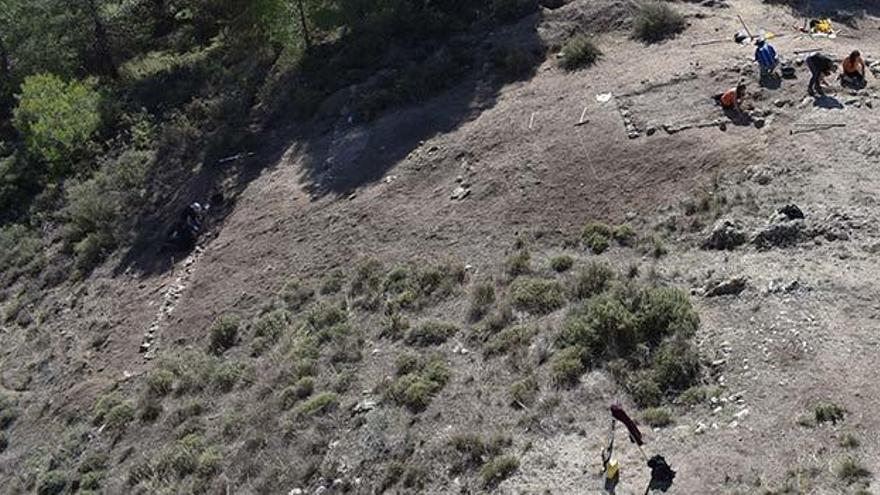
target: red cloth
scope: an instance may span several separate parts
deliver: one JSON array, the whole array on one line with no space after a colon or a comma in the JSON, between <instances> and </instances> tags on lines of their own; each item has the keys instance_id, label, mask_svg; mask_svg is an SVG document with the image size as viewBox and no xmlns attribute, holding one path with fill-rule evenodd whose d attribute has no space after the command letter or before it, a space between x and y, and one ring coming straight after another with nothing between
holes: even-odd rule
<instances>
[{"instance_id":1,"label":"red cloth","mask_svg":"<svg viewBox=\"0 0 880 495\"><path fill-rule=\"evenodd\" d=\"M643 443L642 435L635 423L619 405L615 404L610 406L612 417L625 425L630 435L631 440L641 447Z\"/></svg>"}]
</instances>

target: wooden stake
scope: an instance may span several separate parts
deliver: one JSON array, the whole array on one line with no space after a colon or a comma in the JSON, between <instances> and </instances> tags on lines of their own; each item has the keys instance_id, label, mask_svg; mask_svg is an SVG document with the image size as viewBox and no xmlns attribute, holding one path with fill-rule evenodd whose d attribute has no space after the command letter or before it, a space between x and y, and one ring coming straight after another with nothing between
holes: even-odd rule
<instances>
[{"instance_id":1,"label":"wooden stake","mask_svg":"<svg viewBox=\"0 0 880 495\"><path fill-rule=\"evenodd\" d=\"M580 118L576 124L575 122L575 126L580 126L589 122L589 120L585 120L585 116L588 108L589 107L585 106L580 117Z\"/></svg>"},{"instance_id":2,"label":"wooden stake","mask_svg":"<svg viewBox=\"0 0 880 495\"><path fill-rule=\"evenodd\" d=\"M753 38L753 37L748 27L741 16L742 15L737 14L737 16L746 32L748 34L749 38Z\"/></svg>"},{"instance_id":3,"label":"wooden stake","mask_svg":"<svg viewBox=\"0 0 880 495\"><path fill-rule=\"evenodd\" d=\"M531 130L533 126L534 120L536 114L534 111L531 115L528 126L528 129Z\"/></svg>"}]
</instances>

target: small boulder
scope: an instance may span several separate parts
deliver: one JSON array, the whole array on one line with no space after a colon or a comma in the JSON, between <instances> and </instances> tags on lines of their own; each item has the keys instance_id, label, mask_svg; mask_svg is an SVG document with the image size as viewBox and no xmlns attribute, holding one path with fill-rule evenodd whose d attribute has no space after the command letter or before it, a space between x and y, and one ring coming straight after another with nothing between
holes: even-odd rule
<instances>
[{"instance_id":1,"label":"small boulder","mask_svg":"<svg viewBox=\"0 0 880 495\"><path fill-rule=\"evenodd\" d=\"M747 281L745 277L732 277L732 278L712 284L708 286L705 293L705 297L715 297L729 295L738 295L747 287Z\"/></svg>"},{"instance_id":2,"label":"small boulder","mask_svg":"<svg viewBox=\"0 0 880 495\"><path fill-rule=\"evenodd\" d=\"M763 250L781 247L791 247L802 241L806 236L806 228L803 220L781 220L777 218L767 226L758 232L753 238L752 243L759 249Z\"/></svg>"},{"instance_id":3,"label":"small boulder","mask_svg":"<svg viewBox=\"0 0 880 495\"><path fill-rule=\"evenodd\" d=\"M746 243L747 238L740 223L734 220L728 219L720 219L713 227L712 231L702 244L702 249L711 250L731 250L738 246Z\"/></svg>"},{"instance_id":4,"label":"small boulder","mask_svg":"<svg viewBox=\"0 0 880 495\"><path fill-rule=\"evenodd\" d=\"M783 215L789 220L805 219L805 216L801 209L795 204L788 204L779 209L778 213Z\"/></svg>"}]
</instances>

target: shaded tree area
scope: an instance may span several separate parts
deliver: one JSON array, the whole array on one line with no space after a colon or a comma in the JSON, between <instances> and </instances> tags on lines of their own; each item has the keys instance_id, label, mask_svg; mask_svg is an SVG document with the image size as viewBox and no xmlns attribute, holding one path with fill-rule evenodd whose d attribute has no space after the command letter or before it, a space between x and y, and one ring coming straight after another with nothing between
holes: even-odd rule
<instances>
[{"instance_id":1,"label":"shaded tree area","mask_svg":"<svg viewBox=\"0 0 880 495\"><path fill-rule=\"evenodd\" d=\"M181 187L227 154L249 148L259 130L282 120L311 118L327 95L375 76L378 67L392 67L352 113L360 120L371 120L391 107L418 102L453 85L468 63L467 47L447 43L453 36L521 18L538 9L536 0L104 0L0 0L0 242L12 242L29 232L44 243L27 243L28 251L14 258L23 266L39 266L39 287L85 275L117 248L130 244L147 217L154 226L166 221L189 199L178 195ZM48 265L37 262L51 246L57 246Z\"/></svg>"}]
</instances>

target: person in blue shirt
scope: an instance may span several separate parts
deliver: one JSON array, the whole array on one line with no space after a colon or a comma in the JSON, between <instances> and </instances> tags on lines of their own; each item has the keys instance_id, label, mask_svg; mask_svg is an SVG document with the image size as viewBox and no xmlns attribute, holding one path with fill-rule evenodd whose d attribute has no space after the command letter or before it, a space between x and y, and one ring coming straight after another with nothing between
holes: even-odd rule
<instances>
[{"instance_id":1,"label":"person in blue shirt","mask_svg":"<svg viewBox=\"0 0 880 495\"><path fill-rule=\"evenodd\" d=\"M778 64L778 60L776 52L774 48L762 38L759 38L756 43L755 59L760 66L762 78L775 74L775 70Z\"/></svg>"}]
</instances>

